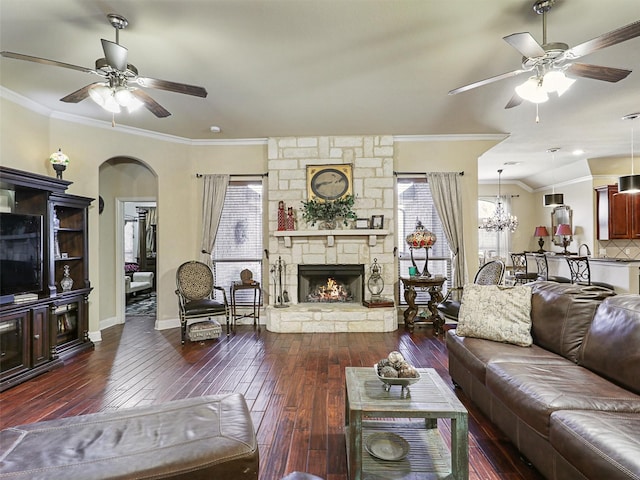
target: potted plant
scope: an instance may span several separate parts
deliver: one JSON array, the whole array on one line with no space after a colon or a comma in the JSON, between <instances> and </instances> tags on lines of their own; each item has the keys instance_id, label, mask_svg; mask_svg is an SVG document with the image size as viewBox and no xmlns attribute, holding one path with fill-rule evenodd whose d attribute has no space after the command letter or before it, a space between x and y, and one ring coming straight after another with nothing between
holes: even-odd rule
<instances>
[{"instance_id":1,"label":"potted plant","mask_svg":"<svg viewBox=\"0 0 640 480\"><path fill-rule=\"evenodd\" d=\"M347 195L338 199L322 201L317 199L313 199L306 201L302 201L303 209L302 215L305 222L312 226L319 222L320 228L327 229L335 229L338 219L342 219L344 226L348 225L348 220L355 220L357 216L353 209L355 198L351 195Z\"/></svg>"}]
</instances>

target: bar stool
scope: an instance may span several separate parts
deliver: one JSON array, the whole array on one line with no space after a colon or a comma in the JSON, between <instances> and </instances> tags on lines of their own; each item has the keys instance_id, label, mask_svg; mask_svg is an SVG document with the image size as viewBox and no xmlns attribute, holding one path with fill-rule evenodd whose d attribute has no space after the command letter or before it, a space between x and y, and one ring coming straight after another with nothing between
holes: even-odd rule
<instances>
[{"instance_id":1,"label":"bar stool","mask_svg":"<svg viewBox=\"0 0 640 480\"><path fill-rule=\"evenodd\" d=\"M510 253L513 267L513 275L515 280L515 284L524 284L538 279L538 272L529 272L527 262L527 256L525 252L521 253Z\"/></svg>"},{"instance_id":2,"label":"bar stool","mask_svg":"<svg viewBox=\"0 0 640 480\"><path fill-rule=\"evenodd\" d=\"M558 282L559 283L571 283L571 279L561 276L550 276L548 273L548 263L547 258L545 254L538 253L534 253L533 256L536 262L538 272L537 273L537 278L538 280Z\"/></svg>"},{"instance_id":3,"label":"bar stool","mask_svg":"<svg viewBox=\"0 0 640 480\"><path fill-rule=\"evenodd\" d=\"M614 291L614 287L610 284L603 282L592 282L590 272L590 264L587 256L567 256L566 259L568 263L571 274L571 283L575 284L599 286Z\"/></svg>"}]
</instances>

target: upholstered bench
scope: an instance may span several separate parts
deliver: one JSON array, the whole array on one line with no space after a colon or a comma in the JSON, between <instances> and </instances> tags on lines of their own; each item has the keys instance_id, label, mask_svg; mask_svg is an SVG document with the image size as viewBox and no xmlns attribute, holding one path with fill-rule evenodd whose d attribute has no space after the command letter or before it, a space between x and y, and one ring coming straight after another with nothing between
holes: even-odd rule
<instances>
[{"instance_id":1,"label":"upholstered bench","mask_svg":"<svg viewBox=\"0 0 640 480\"><path fill-rule=\"evenodd\" d=\"M0 479L17 479L95 480L102 479L170 479L197 480L203 479L230 480L258 479L259 464L258 447L249 411L242 395L234 393L179 400L155 406L148 406L73 417L18 426L0 431Z\"/></svg>"}]
</instances>

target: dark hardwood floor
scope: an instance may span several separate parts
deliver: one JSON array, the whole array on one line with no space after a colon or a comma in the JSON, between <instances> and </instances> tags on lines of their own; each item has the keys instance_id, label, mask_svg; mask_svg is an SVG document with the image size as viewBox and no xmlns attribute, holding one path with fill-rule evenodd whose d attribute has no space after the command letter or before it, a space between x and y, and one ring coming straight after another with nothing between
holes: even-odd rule
<instances>
[{"instance_id":1,"label":"dark hardwood floor","mask_svg":"<svg viewBox=\"0 0 640 480\"><path fill-rule=\"evenodd\" d=\"M427 328L421 327L410 333L402 328L390 333L284 334L255 331L252 326L238 326L236 332L229 337L181 346L178 329L155 331L153 317L128 317L127 323L106 329L95 349L72 358L63 366L0 394L0 428L38 421L164 402L175 399L228 392L241 392L248 402L259 442L261 480L276 480L293 471L306 471L330 480L347 480L344 430L344 371L347 366L370 366L393 350L400 350L416 367L434 367L449 385L446 345ZM472 480L508 479L540 480L541 476L522 461L513 445L482 416L460 391L455 392L469 410L470 452L470 476ZM449 422L439 421L439 427L449 442Z\"/></svg>"}]
</instances>

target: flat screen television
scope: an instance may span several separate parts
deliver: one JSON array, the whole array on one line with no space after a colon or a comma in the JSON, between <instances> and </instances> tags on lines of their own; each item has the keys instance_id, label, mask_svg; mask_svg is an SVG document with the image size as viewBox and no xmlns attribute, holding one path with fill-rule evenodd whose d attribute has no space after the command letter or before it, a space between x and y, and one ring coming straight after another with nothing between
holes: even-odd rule
<instances>
[{"instance_id":1,"label":"flat screen television","mask_svg":"<svg viewBox=\"0 0 640 480\"><path fill-rule=\"evenodd\" d=\"M39 292L43 289L43 217L39 215L31 215L11 213L0 213L0 295L6 295Z\"/></svg>"}]
</instances>

